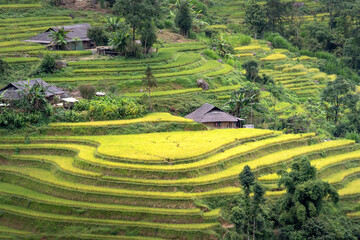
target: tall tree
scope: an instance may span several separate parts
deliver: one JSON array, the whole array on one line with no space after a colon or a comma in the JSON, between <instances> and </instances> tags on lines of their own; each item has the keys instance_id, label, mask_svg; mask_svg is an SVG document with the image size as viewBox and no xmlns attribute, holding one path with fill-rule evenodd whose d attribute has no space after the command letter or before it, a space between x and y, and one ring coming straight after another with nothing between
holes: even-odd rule
<instances>
[{"instance_id":1,"label":"tall tree","mask_svg":"<svg viewBox=\"0 0 360 240\"><path fill-rule=\"evenodd\" d=\"M144 48L144 52L147 53L148 53L151 48L157 40L156 29L156 28L152 22L147 22L149 23L145 23L141 28L141 41L142 45Z\"/></svg>"},{"instance_id":2,"label":"tall tree","mask_svg":"<svg viewBox=\"0 0 360 240\"><path fill-rule=\"evenodd\" d=\"M191 9L187 0L181 0L179 8L176 15L175 22L177 27L179 27L182 34L187 36L189 35L189 31L191 30L193 22L193 17L191 11Z\"/></svg>"},{"instance_id":3,"label":"tall tree","mask_svg":"<svg viewBox=\"0 0 360 240\"><path fill-rule=\"evenodd\" d=\"M117 0L113 7L114 11L122 15L125 19L126 23L128 23L132 30L132 40L134 46L136 37L136 32L144 23L151 22L156 18L159 18L163 12L163 1L153 0Z\"/></svg>"},{"instance_id":4,"label":"tall tree","mask_svg":"<svg viewBox=\"0 0 360 240\"><path fill-rule=\"evenodd\" d=\"M255 83L259 76L258 75L259 71L259 67L257 62L252 60L252 61L245 62L242 66L246 71L246 78L250 81L254 83Z\"/></svg>"},{"instance_id":5,"label":"tall tree","mask_svg":"<svg viewBox=\"0 0 360 240\"><path fill-rule=\"evenodd\" d=\"M277 218L282 228L280 232L284 235L281 239L336 239L334 238L316 238L318 237L325 236L325 234L320 232L306 232L305 229L313 228L320 225L319 223L324 224L324 222L318 218L323 211L324 205L328 199L335 203L339 202L339 196L335 189L328 183L316 178L316 168L312 166L307 158L304 158L299 161L294 163L291 167L291 171L280 171L281 178L279 181L279 186L285 186L286 192L278 201L275 207L275 210L278 214ZM310 237L302 237L308 235Z\"/></svg>"},{"instance_id":6,"label":"tall tree","mask_svg":"<svg viewBox=\"0 0 360 240\"><path fill-rule=\"evenodd\" d=\"M352 105L357 98L357 96L355 93L356 86L350 82L344 79L344 78L340 76L335 79L337 80L328 82L327 86L323 91L321 97L322 101L327 104L328 119L331 118L333 119L335 124L337 124L339 119L339 115L343 113L345 109Z\"/></svg>"},{"instance_id":7,"label":"tall tree","mask_svg":"<svg viewBox=\"0 0 360 240\"><path fill-rule=\"evenodd\" d=\"M239 178L242 191L240 202L240 205L232 208L232 214L231 219L235 226L236 230L243 238L248 240L263 239L269 239L272 234L268 227L266 214L263 208L265 201L264 194L265 196L265 191L263 187L259 184L256 181L255 175L252 173L251 168L247 165L239 175Z\"/></svg>"},{"instance_id":8,"label":"tall tree","mask_svg":"<svg viewBox=\"0 0 360 240\"><path fill-rule=\"evenodd\" d=\"M274 114L274 130L278 129L277 128L277 115L276 108L277 100L281 98L284 93L284 87L280 84L269 84L268 87L269 92L270 92L273 97L274 102L273 106Z\"/></svg>"},{"instance_id":9,"label":"tall tree","mask_svg":"<svg viewBox=\"0 0 360 240\"><path fill-rule=\"evenodd\" d=\"M272 31L276 31L277 30L281 32L282 28L283 28L282 24L287 14L288 8L288 4L285 3L281 0L267 0L267 2L265 6L266 11L266 15L269 29Z\"/></svg>"},{"instance_id":10,"label":"tall tree","mask_svg":"<svg viewBox=\"0 0 360 240\"><path fill-rule=\"evenodd\" d=\"M245 17L244 22L247 27L255 39L262 36L267 24L266 21L265 11L263 7L255 2L256 1L252 1L251 3L246 6L245 13Z\"/></svg>"},{"instance_id":11,"label":"tall tree","mask_svg":"<svg viewBox=\"0 0 360 240\"><path fill-rule=\"evenodd\" d=\"M153 110L153 108L151 100L151 89L157 86L157 80L155 76L154 76L150 67L151 66L148 66L145 72L145 76L142 81L143 81L143 84L147 86L146 87L148 91L149 101L149 109L152 110Z\"/></svg>"}]
</instances>

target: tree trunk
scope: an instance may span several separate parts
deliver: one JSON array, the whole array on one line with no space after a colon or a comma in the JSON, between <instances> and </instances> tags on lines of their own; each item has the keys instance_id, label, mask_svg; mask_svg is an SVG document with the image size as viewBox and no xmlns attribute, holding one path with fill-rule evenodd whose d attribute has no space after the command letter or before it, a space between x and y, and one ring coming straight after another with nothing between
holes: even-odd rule
<instances>
[{"instance_id":1,"label":"tree trunk","mask_svg":"<svg viewBox=\"0 0 360 240\"><path fill-rule=\"evenodd\" d=\"M151 92L150 87L148 91L149 93L149 102L150 110L152 111L153 110L151 100Z\"/></svg>"},{"instance_id":2,"label":"tree trunk","mask_svg":"<svg viewBox=\"0 0 360 240\"><path fill-rule=\"evenodd\" d=\"M277 117L276 112L276 98L275 96L274 105L274 130L276 130Z\"/></svg>"},{"instance_id":3,"label":"tree trunk","mask_svg":"<svg viewBox=\"0 0 360 240\"><path fill-rule=\"evenodd\" d=\"M256 226L255 216L254 215L253 224L253 240L255 240L255 236Z\"/></svg>"}]
</instances>

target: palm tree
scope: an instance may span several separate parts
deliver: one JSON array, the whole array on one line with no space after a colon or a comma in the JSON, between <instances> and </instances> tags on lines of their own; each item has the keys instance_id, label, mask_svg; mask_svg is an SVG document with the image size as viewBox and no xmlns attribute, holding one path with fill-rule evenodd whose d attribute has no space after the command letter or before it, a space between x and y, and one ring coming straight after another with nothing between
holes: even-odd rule
<instances>
[{"instance_id":1,"label":"palm tree","mask_svg":"<svg viewBox=\"0 0 360 240\"><path fill-rule=\"evenodd\" d=\"M50 35L48 36L52 38L51 44L52 43L53 46L56 46L57 49L60 50L64 49L66 47L67 41L67 34L71 31L65 31L64 27L61 28L56 30L57 31L50 30Z\"/></svg>"}]
</instances>

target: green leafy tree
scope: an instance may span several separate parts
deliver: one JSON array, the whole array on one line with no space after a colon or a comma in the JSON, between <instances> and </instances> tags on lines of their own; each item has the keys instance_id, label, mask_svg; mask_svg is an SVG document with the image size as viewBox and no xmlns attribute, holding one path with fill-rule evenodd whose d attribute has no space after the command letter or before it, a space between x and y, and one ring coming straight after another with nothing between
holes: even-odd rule
<instances>
[{"instance_id":1,"label":"green leafy tree","mask_svg":"<svg viewBox=\"0 0 360 240\"><path fill-rule=\"evenodd\" d=\"M10 67L8 63L0 58L0 80L5 80L9 75L9 73Z\"/></svg>"},{"instance_id":2,"label":"green leafy tree","mask_svg":"<svg viewBox=\"0 0 360 240\"><path fill-rule=\"evenodd\" d=\"M53 31L54 30L50 30L50 35L48 36L52 38L52 39L51 43L57 47L57 49L62 50L66 48L67 40L67 34L71 31L66 31L63 27Z\"/></svg>"},{"instance_id":3,"label":"green leafy tree","mask_svg":"<svg viewBox=\"0 0 360 240\"><path fill-rule=\"evenodd\" d=\"M151 22L157 18L160 18L163 13L163 7L164 1L152 0L117 0L114 6L114 11L124 17L127 24L129 24L132 30L132 41L134 46L135 44L136 36L136 32L140 27L146 23Z\"/></svg>"},{"instance_id":4,"label":"green leafy tree","mask_svg":"<svg viewBox=\"0 0 360 240\"><path fill-rule=\"evenodd\" d=\"M269 84L267 87L268 91L270 92L273 97L273 102L274 120L274 128L276 131L277 127L277 117L276 106L278 101L276 100L281 100L285 94L285 90L281 83L279 84Z\"/></svg>"},{"instance_id":5,"label":"green leafy tree","mask_svg":"<svg viewBox=\"0 0 360 240\"><path fill-rule=\"evenodd\" d=\"M180 5L176 15L175 22L176 25L179 29L180 27L181 34L186 35L184 36L189 36L189 31L191 30L193 23L193 17L191 11L191 9L187 0L181 0L180 3Z\"/></svg>"},{"instance_id":6,"label":"green leafy tree","mask_svg":"<svg viewBox=\"0 0 360 240\"><path fill-rule=\"evenodd\" d=\"M142 45L144 48L144 52L147 53L149 52L151 48L157 40L156 29L153 23L151 22L147 22L149 23L145 23L142 27L140 33L141 31L141 41Z\"/></svg>"},{"instance_id":7,"label":"green leafy tree","mask_svg":"<svg viewBox=\"0 0 360 240\"><path fill-rule=\"evenodd\" d=\"M255 39L262 36L266 27L267 23L266 20L265 11L262 6L253 1L254 2L252 2L246 6L245 13L245 17L244 22L247 27Z\"/></svg>"},{"instance_id":8,"label":"green leafy tree","mask_svg":"<svg viewBox=\"0 0 360 240\"><path fill-rule=\"evenodd\" d=\"M327 108L328 115L328 119L333 119L335 124L337 124L339 119L339 115L344 113L345 110L356 102L357 97L355 93L356 86L350 82L344 79L344 78L340 76L334 81L330 81L325 88L322 93L321 97L322 101L326 104Z\"/></svg>"},{"instance_id":9,"label":"green leafy tree","mask_svg":"<svg viewBox=\"0 0 360 240\"><path fill-rule=\"evenodd\" d=\"M121 53L126 53L127 49L127 47L131 42L131 36L128 27L125 25L124 25L121 30L118 30L114 32L110 33L109 41L109 45L115 50Z\"/></svg>"},{"instance_id":10,"label":"green leafy tree","mask_svg":"<svg viewBox=\"0 0 360 240\"><path fill-rule=\"evenodd\" d=\"M246 108L251 106L251 105L259 103L260 91L257 87L252 84L248 84L243 87L232 93L231 96L230 100L223 106L228 109L229 109L232 114L238 117L242 117L245 113Z\"/></svg>"},{"instance_id":11,"label":"green leafy tree","mask_svg":"<svg viewBox=\"0 0 360 240\"><path fill-rule=\"evenodd\" d=\"M153 108L151 100L151 89L157 86L157 80L155 76L154 76L150 67L151 66L148 66L145 72L145 76L142 81L143 83L146 87L148 92L149 100L149 109L152 110L153 110Z\"/></svg>"},{"instance_id":12,"label":"green leafy tree","mask_svg":"<svg viewBox=\"0 0 360 240\"><path fill-rule=\"evenodd\" d=\"M107 34L102 27L96 26L93 27L88 29L87 32L87 36L98 46L106 46L108 43L108 38Z\"/></svg>"},{"instance_id":13,"label":"green leafy tree","mask_svg":"<svg viewBox=\"0 0 360 240\"><path fill-rule=\"evenodd\" d=\"M259 77L259 67L257 62L255 61L249 61L247 62L246 62L241 66L245 69L246 73L246 78L250 81L254 83L256 82Z\"/></svg>"},{"instance_id":14,"label":"green leafy tree","mask_svg":"<svg viewBox=\"0 0 360 240\"><path fill-rule=\"evenodd\" d=\"M271 227L270 229L266 212L263 208L265 203L265 197L264 199L265 192L264 188L259 184L256 181L255 175L251 172L251 168L247 165L239 175L239 178L242 191L240 202L240 205L232 208L231 220L235 225L235 229L242 239L254 239L267 239L271 238Z\"/></svg>"},{"instance_id":15,"label":"green leafy tree","mask_svg":"<svg viewBox=\"0 0 360 240\"><path fill-rule=\"evenodd\" d=\"M276 217L279 221L283 235L288 235L282 239L324 239L322 238L313 238L327 235L317 232L311 232L307 233L304 230L316 227L316 221L320 221L319 216L323 211L327 198L336 204L339 200L339 196L335 189L328 183L316 178L316 168L312 166L307 158L304 158L293 164L290 172L284 171L279 171L281 178L279 181L279 186L285 186L286 192L278 201L275 207L278 216ZM310 235L309 238L304 238L303 235ZM336 239L334 238L323 238L326 239ZM322 221L321 224L327 224Z\"/></svg>"},{"instance_id":16,"label":"green leafy tree","mask_svg":"<svg viewBox=\"0 0 360 240\"><path fill-rule=\"evenodd\" d=\"M282 32L283 31L283 27L282 23L283 23L288 11L288 4L287 4L281 0L267 0L266 4L265 4L264 8L266 11L267 22L268 28L272 31L278 31Z\"/></svg>"}]
</instances>

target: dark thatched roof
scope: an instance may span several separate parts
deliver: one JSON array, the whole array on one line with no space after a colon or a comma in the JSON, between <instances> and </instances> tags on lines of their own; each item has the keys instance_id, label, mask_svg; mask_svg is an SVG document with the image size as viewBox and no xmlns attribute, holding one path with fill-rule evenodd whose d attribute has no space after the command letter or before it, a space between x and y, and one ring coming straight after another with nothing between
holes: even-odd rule
<instances>
[{"instance_id":1,"label":"dark thatched roof","mask_svg":"<svg viewBox=\"0 0 360 240\"><path fill-rule=\"evenodd\" d=\"M32 87L36 84L38 84L44 88L46 97L51 97L57 95L62 95L66 94L66 92L54 86L47 83L41 79L32 79L34 80L13 82L9 84L9 85L2 89L0 89L0 94L1 96L4 92L3 98L7 100L17 100L21 98L22 97L22 93L21 91L25 89L28 84L30 88Z\"/></svg>"},{"instance_id":2,"label":"dark thatched roof","mask_svg":"<svg viewBox=\"0 0 360 240\"><path fill-rule=\"evenodd\" d=\"M69 42L75 42L77 41L73 39L75 38L79 38L81 42L82 41L90 41L90 40L87 36L87 30L92 27L90 25L86 23L87 24L80 24L65 26L53 27L48 29L48 30L43 33L37 35L27 40L24 41L27 42L32 42L46 44L50 44L52 40L52 39L49 35L51 34L51 30L53 31L57 31L57 30L62 28L63 27L65 31L70 31L67 35L66 41Z\"/></svg>"},{"instance_id":3,"label":"dark thatched roof","mask_svg":"<svg viewBox=\"0 0 360 240\"><path fill-rule=\"evenodd\" d=\"M185 116L185 118L191 119L195 121L200 123L221 122L236 122L243 119L238 118L231 115L214 106L210 104L207 103L202 106L193 112Z\"/></svg>"}]
</instances>

